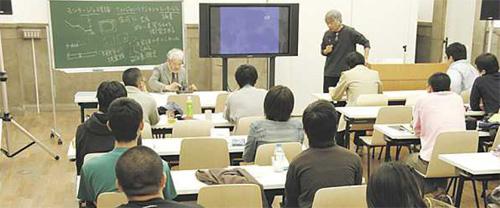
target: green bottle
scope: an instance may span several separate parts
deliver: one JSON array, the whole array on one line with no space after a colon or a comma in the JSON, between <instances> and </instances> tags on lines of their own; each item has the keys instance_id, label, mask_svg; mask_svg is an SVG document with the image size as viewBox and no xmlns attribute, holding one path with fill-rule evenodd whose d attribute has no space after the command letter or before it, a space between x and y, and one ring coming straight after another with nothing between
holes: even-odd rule
<instances>
[{"instance_id":1,"label":"green bottle","mask_svg":"<svg viewBox=\"0 0 500 208\"><path fill-rule=\"evenodd\" d=\"M186 106L186 118L188 119L192 119L193 117L193 102L191 96L189 96L187 97Z\"/></svg>"}]
</instances>

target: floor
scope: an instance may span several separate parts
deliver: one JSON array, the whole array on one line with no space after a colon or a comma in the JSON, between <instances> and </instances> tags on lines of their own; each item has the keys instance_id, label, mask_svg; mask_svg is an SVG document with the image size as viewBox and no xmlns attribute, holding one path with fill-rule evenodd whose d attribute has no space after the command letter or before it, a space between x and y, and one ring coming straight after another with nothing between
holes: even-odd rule
<instances>
[{"instance_id":1,"label":"floor","mask_svg":"<svg viewBox=\"0 0 500 208\"><path fill-rule=\"evenodd\" d=\"M22 125L57 154L62 158L57 161L51 157L37 145L32 146L15 157L9 158L4 155L0 155L0 207L77 207L75 188L75 166L73 162L69 162L66 156L69 142L74 136L76 128L79 123L79 111L57 112L57 124L64 141L62 145L58 145L57 141L49 138L50 130L53 125L51 113L28 113L23 116L15 117L16 121ZM9 134L10 132L9 142L12 150L15 150L29 143L28 139L16 129L10 127ZM463 199L462 203L464 207L474 207L474 199L472 193L471 182L466 182ZM377 167L380 162L376 158L372 164L372 170ZM366 153L362 163L366 172ZM490 189L500 184L497 183L490 184ZM2 146L5 146L5 135L1 141ZM407 153L403 151L403 160ZM480 187L479 183L476 184Z\"/></svg>"}]
</instances>

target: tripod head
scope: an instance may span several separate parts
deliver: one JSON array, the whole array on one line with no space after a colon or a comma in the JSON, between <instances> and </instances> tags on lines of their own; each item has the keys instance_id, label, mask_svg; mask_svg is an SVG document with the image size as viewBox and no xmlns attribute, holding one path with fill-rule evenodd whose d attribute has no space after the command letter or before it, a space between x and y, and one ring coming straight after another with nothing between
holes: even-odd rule
<instances>
[{"instance_id":1,"label":"tripod head","mask_svg":"<svg viewBox=\"0 0 500 208\"><path fill-rule=\"evenodd\" d=\"M0 73L0 82L6 82L8 78L7 73L5 70L1 70Z\"/></svg>"}]
</instances>

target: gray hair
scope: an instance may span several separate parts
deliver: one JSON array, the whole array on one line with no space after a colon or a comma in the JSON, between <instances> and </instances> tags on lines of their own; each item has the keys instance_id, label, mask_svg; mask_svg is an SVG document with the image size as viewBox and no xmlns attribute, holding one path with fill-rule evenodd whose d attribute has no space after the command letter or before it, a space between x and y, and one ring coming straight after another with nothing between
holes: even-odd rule
<instances>
[{"instance_id":1,"label":"gray hair","mask_svg":"<svg viewBox=\"0 0 500 208\"><path fill-rule=\"evenodd\" d=\"M184 60L184 53L181 49L175 48L172 49L168 52L166 56L167 56L167 60Z\"/></svg>"},{"instance_id":2,"label":"gray hair","mask_svg":"<svg viewBox=\"0 0 500 208\"><path fill-rule=\"evenodd\" d=\"M337 10L333 9L333 10L328 11L325 16L325 20L331 19L333 20L340 21L338 22L342 23L342 14Z\"/></svg>"}]
</instances>

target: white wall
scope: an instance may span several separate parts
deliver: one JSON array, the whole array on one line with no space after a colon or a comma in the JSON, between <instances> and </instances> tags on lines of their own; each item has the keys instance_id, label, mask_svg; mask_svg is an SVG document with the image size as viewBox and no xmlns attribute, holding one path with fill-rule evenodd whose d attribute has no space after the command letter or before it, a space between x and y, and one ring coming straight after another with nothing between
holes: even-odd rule
<instances>
[{"instance_id":1,"label":"white wall","mask_svg":"<svg viewBox=\"0 0 500 208\"><path fill-rule=\"evenodd\" d=\"M448 37L448 43L459 42L465 45L467 50L467 59L472 61L471 57L473 38L474 21L475 17L476 7L476 0L453 0L451 1L447 1L447 12L445 28L445 38Z\"/></svg>"},{"instance_id":2,"label":"white wall","mask_svg":"<svg viewBox=\"0 0 500 208\"><path fill-rule=\"evenodd\" d=\"M13 15L0 15L0 23L48 23L48 0L12 0Z\"/></svg>"},{"instance_id":3,"label":"white wall","mask_svg":"<svg viewBox=\"0 0 500 208\"><path fill-rule=\"evenodd\" d=\"M418 0L418 21L421 22L432 22L433 16L433 14L434 0Z\"/></svg>"},{"instance_id":4,"label":"white wall","mask_svg":"<svg viewBox=\"0 0 500 208\"><path fill-rule=\"evenodd\" d=\"M324 20L324 14L331 9L339 9L343 14L343 23L352 26L366 36L371 41L372 49L369 60L373 63L386 62L402 62L403 53L402 45L408 45L407 62L414 62L415 50L418 1L422 0L310 0L287 0L286 3L300 3L299 32L299 57L277 57L276 62L276 84L286 85L293 90L296 100L296 107L295 112L301 112L311 101L315 100L311 93L322 92L324 58L320 53L320 45L323 34L327 29ZM14 17L0 17L0 22L24 22L47 23L48 19L47 9L47 0L13 0ZM281 0L184 0L184 23L189 24L199 24L199 9L198 4L202 2L217 3L263 3L267 2L274 3L284 3Z\"/></svg>"}]
</instances>

